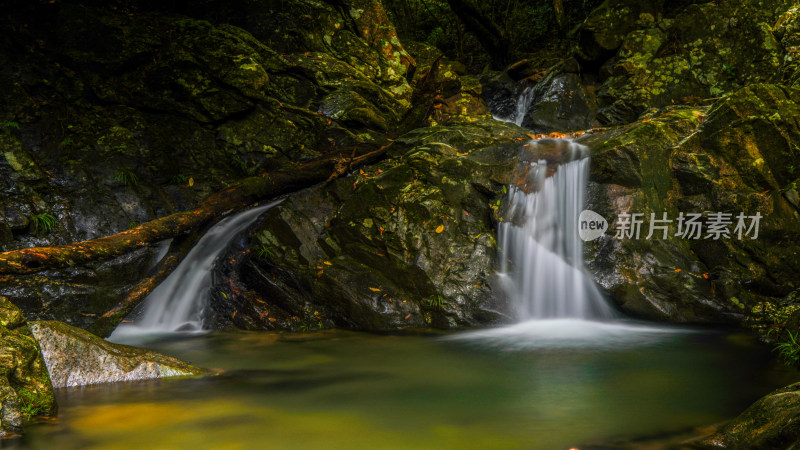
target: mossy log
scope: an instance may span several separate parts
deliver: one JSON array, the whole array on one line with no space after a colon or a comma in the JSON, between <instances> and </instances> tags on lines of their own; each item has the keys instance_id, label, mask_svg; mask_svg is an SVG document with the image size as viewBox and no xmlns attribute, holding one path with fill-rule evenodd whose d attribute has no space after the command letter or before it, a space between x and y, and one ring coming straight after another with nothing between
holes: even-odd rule
<instances>
[{"instance_id":1,"label":"mossy log","mask_svg":"<svg viewBox=\"0 0 800 450\"><path fill-rule=\"evenodd\" d=\"M326 180L330 181L356 167L374 162L382 158L387 149L388 145L358 156L355 149L349 157L338 154L296 166L286 170L268 173L264 175L247 178L226 189L211 195L193 210L176 213L148 222L126 231L105 237L58 246L27 248L0 253L0 274L20 274L33 273L44 270L78 265L89 262L114 258L135 249L167 239L186 235L258 201L290 193Z\"/></svg>"}]
</instances>

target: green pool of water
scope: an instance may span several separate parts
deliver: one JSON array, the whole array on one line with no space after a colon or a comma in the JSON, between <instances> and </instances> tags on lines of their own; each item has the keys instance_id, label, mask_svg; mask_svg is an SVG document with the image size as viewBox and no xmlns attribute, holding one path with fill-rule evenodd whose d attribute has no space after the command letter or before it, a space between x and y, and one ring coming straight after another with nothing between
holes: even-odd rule
<instances>
[{"instance_id":1,"label":"green pool of water","mask_svg":"<svg viewBox=\"0 0 800 450\"><path fill-rule=\"evenodd\" d=\"M37 449L104 448L135 449L206 448L231 449L275 448L284 449L427 448L446 449L559 449L640 436L668 434L729 419L769 390L796 380L797 375L772 364L773 354L746 336L704 332L667 333L623 345L589 346L508 345L509 336L498 341L470 335L385 335L333 331L298 335L271 333L217 333L151 341L147 346L205 367L225 369L224 376L113 384L58 391L59 420L30 427L20 445Z\"/></svg>"}]
</instances>

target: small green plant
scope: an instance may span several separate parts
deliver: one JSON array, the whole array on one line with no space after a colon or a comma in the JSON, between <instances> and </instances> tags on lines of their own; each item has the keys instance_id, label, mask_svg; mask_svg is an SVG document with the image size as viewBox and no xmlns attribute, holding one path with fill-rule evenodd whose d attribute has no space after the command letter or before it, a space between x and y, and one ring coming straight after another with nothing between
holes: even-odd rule
<instances>
[{"instance_id":1,"label":"small green plant","mask_svg":"<svg viewBox=\"0 0 800 450\"><path fill-rule=\"evenodd\" d=\"M793 366L797 365L800 360L800 345L797 341L797 337L798 336L787 330L788 340L778 343L772 350L778 352L781 358L786 365Z\"/></svg>"},{"instance_id":2,"label":"small green plant","mask_svg":"<svg viewBox=\"0 0 800 450\"><path fill-rule=\"evenodd\" d=\"M7 121L2 124L3 133L10 134L12 129L17 129L18 131L20 127L18 123L13 121Z\"/></svg>"},{"instance_id":3,"label":"small green plant","mask_svg":"<svg viewBox=\"0 0 800 450\"><path fill-rule=\"evenodd\" d=\"M242 159L238 156L234 156L232 159L235 164L244 172L247 172L247 163Z\"/></svg>"},{"instance_id":4,"label":"small green plant","mask_svg":"<svg viewBox=\"0 0 800 450\"><path fill-rule=\"evenodd\" d=\"M49 213L44 213L40 214L36 214L31 217L31 222L35 233L45 233L49 232L56 227L58 221L57 221L56 217Z\"/></svg>"},{"instance_id":5,"label":"small green plant","mask_svg":"<svg viewBox=\"0 0 800 450\"><path fill-rule=\"evenodd\" d=\"M184 174L180 173L182 174L173 175L171 178L172 183L177 184L184 184L188 182L189 178L189 177Z\"/></svg>"},{"instance_id":6,"label":"small green plant","mask_svg":"<svg viewBox=\"0 0 800 450\"><path fill-rule=\"evenodd\" d=\"M210 27L213 25L209 21L205 20L199 20L188 18L183 19L179 19L175 21L176 25L182 28L190 26L206 27Z\"/></svg>"},{"instance_id":7,"label":"small green plant","mask_svg":"<svg viewBox=\"0 0 800 450\"><path fill-rule=\"evenodd\" d=\"M38 404L36 396L28 389L23 388L16 391L20 400L21 411L24 416L26 421L33 417L38 415L42 412L44 408Z\"/></svg>"},{"instance_id":8,"label":"small green plant","mask_svg":"<svg viewBox=\"0 0 800 450\"><path fill-rule=\"evenodd\" d=\"M266 259L268 257L272 257L274 254L270 248L263 244L262 244L255 246L256 253L258 257L262 259Z\"/></svg>"},{"instance_id":9,"label":"small green plant","mask_svg":"<svg viewBox=\"0 0 800 450\"><path fill-rule=\"evenodd\" d=\"M723 74L730 80L735 80L737 77L736 67L727 64L723 64L722 69Z\"/></svg>"},{"instance_id":10,"label":"small green plant","mask_svg":"<svg viewBox=\"0 0 800 450\"><path fill-rule=\"evenodd\" d=\"M427 304L433 308L437 310L439 310L443 309L444 304L444 300L442 296L438 294L434 295L433 295L427 299Z\"/></svg>"},{"instance_id":11,"label":"small green plant","mask_svg":"<svg viewBox=\"0 0 800 450\"><path fill-rule=\"evenodd\" d=\"M789 165L788 167L787 165L787 169L790 174L793 175L795 171L795 167L793 165Z\"/></svg>"},{"instance_id":12,"label":"small green plant","mask_svg":"<svg viewBox=\"0 0 800 450\"><path fill-rule=\"evenodd\" d=\"M115 178L117 181L124 185L137 185L138 181L137 177L134 172L124 169L118 169L116 173Z\"/></svg>"}]
</instances>

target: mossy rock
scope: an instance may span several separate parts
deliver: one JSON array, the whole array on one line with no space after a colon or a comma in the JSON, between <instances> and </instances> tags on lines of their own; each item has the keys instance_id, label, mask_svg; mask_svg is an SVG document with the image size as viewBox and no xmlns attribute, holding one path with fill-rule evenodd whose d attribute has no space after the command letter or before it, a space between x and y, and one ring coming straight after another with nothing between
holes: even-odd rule
<instances>
[{"instance_id":1,"label":"mossy rock","mask_svg":"<svg viewBox=\"0 0 800 450\"><path fill-rule=\"evenodd\" d=\"M800 383L779 389L760 399L748 408L740 415L725 425L713 435L691 443L687 447L699 449L786 449L795 448L800 440Z\"/></svg>"},{"instance_id":2,"label":"mossy rock","mask_svg":"<svg viewBox=\"0 0 800 450\"><path fill-rule=\"evenodd\" d=\"M786 296L800 285L800 215L789 194L796 178L789 167L800 165L800 134L797 128L799 91L775 85L754 85L742 89L716 102L712 109L684 107L667 108L644 117L640 122L584 137L580 141L592 149L591 183L588 207L604 216L611 225L607 236L587 245L590 263L597 280L629 314L652 319L685 322L748 323L757 319L752 312L757 305L783 303ZM674 221L681 213L729 212L733 220L732 231L739 213L762 216L758 238L733 236L720 239L684 239L673 237L676 230L673 222L669 239L614 240L617 219L622 212L666 214Z\"/></svg>"},{"instance_id":3,"label":"mossy rock","mask_svg":"<svg viewBox=\"0 0 800 450\"><path fill-rule=\"evenodd\" d=\"M0 379L0 437L6 438L15 436L22 432L24 424L39 416L53 416L57 409L50 378L38 344L34 338L21 312L6 298L0 296L0 368L2 372Z\"/></svg>"},{"instance_id":4,"label":"mossy rock","mask_svg":"<svg viewBox=\"0 0 800 450\"><path fill-rule=\"evenodd\" d=\"M598 120L605 125L631 122L650 107L658 108L675 104L699 104L708 98L717 98L749 84L778 81L783 77L792 81L795 71L791 55L794 15L789 8L792 3L785 0L761 0L705 2L633 2L626 0L609 0L593 11L578 33L580 37L576 54L585 72L599 75L600 81L596 89L599 102Z\"/></svg>"}]
</instances>

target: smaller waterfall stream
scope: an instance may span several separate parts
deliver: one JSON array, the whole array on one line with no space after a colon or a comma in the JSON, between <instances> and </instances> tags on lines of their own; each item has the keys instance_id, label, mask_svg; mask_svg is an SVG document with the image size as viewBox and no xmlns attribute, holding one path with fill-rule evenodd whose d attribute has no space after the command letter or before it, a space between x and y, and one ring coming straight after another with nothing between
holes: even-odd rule
<instances>
[{"instance_id":1,"label":"smaller waterfall stream","mask_svg":"<svg viewBox=\"0 0 800 450\"><path fill-rule=\"evenodd\" d=\"M216 259L230 244L233 240L257 219L260 215L280 202L281 200L247 210L236 215L225 218L213 226L195 245L175 270L144 300L142 313L131 323L124 323L118 326L108 339L113 341L122 340L136 335L176 332L196 332L203 331L203 313L207 305L211 283L211 270Z\"/></svg>"},{"instance_id":2,"label":"smaller waterfall stream","mask_svg":"<svg viewBox=\"0 0 800 450\"><path fill-rule=\"evenodd\" d=\"M519 126L521 126L526 114L532 103L533 99L533 87L526 87L521 92L515 103L515 112L510 116L505 118L496 116L492 117L496 120L514 123Z\"/></svg>"}]
</instances>

